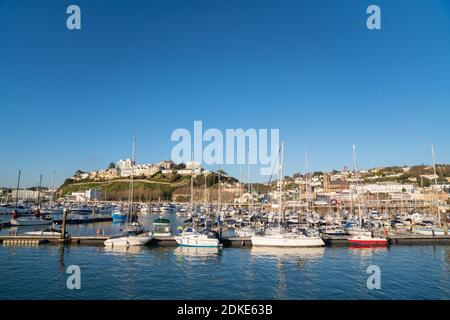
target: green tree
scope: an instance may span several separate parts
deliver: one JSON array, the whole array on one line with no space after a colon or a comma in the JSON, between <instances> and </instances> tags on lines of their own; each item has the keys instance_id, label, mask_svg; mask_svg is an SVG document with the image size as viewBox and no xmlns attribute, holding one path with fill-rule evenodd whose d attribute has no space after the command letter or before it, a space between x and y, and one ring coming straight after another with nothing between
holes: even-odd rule
<instances>
[{"instance_id":1,"label":"green tree","mask_svg":"<svg viewBox=\"0 0 450 320\"><path fill-rule=\"evenodd\" d=\"M108 169L115 169L116 167L115 163L114 162L110 162L108 166Z\"/></svg>"}]
</instances>

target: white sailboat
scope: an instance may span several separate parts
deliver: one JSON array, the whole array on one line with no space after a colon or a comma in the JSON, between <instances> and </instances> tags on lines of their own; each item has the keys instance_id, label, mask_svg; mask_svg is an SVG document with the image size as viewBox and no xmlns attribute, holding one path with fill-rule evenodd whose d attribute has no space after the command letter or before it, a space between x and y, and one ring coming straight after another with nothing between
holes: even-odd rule
<instances>
[{"instance_id":1,"label":"white sailboat","mask_svg":"<svg viewBox=\"0 0 450 320\"><path fill-rule=\"evenodd\" d=\"M373 236L372 232L362 227L362 216L361 212L362 210L361 205L359 200L358 203L358 208L359 226L355 228L347 230L351 236L348 240L350 244L355 245L361 245L365 246L380 245L384 246L388 245L388 241L386 238L376 237ZM356 146L357 145L353 144L353 158L355 173L356 186L358 186L359 175L358 174L358 168L356 156ZM364 196L364 190L363 192L363 198Z\"/></svg>"},{"instance_id":2,"label":"white sailboat","mask_svg":"<svg viewBox=\"0 0 450 320\"><path fill-rule=\"evenodd\" d=\"M50 219L47 219L39 218L32 216L27 216L25 217L19 217L15 218L13 217L10 221L11 226L37 226L50 225L54 222Z\"/></svg>"},{"instance_id":3,"label":"white sailboat","mask_svg":"<svg viewBox=\"0 0 450 320\"><path fill-rule=\"evenodd\" d=\"M326 245L321 238L317 236L305 236L307 235L291 232L287 232L281 228L282 213L283 207L282 208L283 188L283 173L284 149L284 142L282 142L281 149L281 160L279 168L279 193L280 191L279 205L278 228L267 230L261 235L255 235L251 237L252 246L283 247L320 247Z\"/></svg>"},{"instance_id":4,"label":"white sailboat","mask_svg":"<svg viewBox=\"0 0 450 320\"><path fill-rule=\"evenodd\" d=\"M184 229L181 235L173 237L180 246L197 247L219 247L220 245L219 239L218 239L216 234L206 229L201 232L198 231L193 228L189 227L189 228Z\"/></svg>"},{"instance_id":5,"label":"white sailboat","mask_svg":"<svg viewBox=\"0 0 450 320\"><path fill-rule=\"evenodd\" d=\"M54 222L51 220L42 218L40 215L36 216L22 216L22 217L17 213L19 213L18 198L18 192L20 187L20 183L21 171L19 170L17 186L16 191L15 208L12 213L12 216L10 220L10 224L13 226L37 226L50 225Z\"/></svg>"},{"instance_id":6,"label":"white sailboat","mask_svg":"<svg viewBox=\"0 0 450 320\"><path fill-rule=\"evenodd\" d=\"M196 247L217 247L221 246L217 234L207 229L201 232L198 231L191 227L182 230L182 233L179 235L174 237L175 241L181 246ZM193 202L193 169L191 169L191 213L194 209Z\"/></svg>"},{"instance_id":7,"label":"white sailboat","mask_svg":"<svg viewBox=\"0 0 450 320\"><path fill-rule=\"evenodd\" d=\"M25 232L26 235L41 236L60 236L61 234L61 228L57 227L57 225L53 224L52 226L47 228L43 230L33 231Z\"/></svg>"},{"instance_id":8,"label":"white sailboat","mask_svg":"<svg viewBox=\"0 0 450 320\"><path fill-rule=\"evenodd\" d=\"M135 160L135 137L133 137L133 145L132 160L130 181L129 200L129 206L128 217L129 221L122 232L119 236L110 238L104 242L104 245L108 247L121 247L140 246L146 244L152 240L152 236L145 232L142 226L137 222L132 222L133 206L133 200L134 190L133 179Z\"/></svg>"}]
</instances>

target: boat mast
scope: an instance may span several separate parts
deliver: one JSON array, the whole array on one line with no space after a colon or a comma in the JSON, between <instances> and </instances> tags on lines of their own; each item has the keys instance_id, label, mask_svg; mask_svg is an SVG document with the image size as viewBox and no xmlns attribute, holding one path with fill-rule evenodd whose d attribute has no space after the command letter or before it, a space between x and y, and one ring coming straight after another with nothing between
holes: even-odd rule
<instances>
[{"instance_id":1,"label":"boat mast","mask_svg":"<svg viewBox=\"0 0 450 320\"><path fill-rule=\"evenodd\" d=\"M54 197L54 192L55 188L54 190L55 180L55 170L53 170L52 181L52 188L50 202L50 207L54 206L53 205Z\"/></svg>"},{"instance_id":2,"label":"boat mast","mask_svg":"<svg viewBox=\"0 0 450 320\"><path fill-rule=\"evenodd\" d=\"M356 153L356 145L354 144L352 145L353 151L353 161L355 173L355 176L356 190L358 201L358 210L359 226L362 227L362 219L361 208L361 204L359 200L358 193L358 181L359 179L357 162Z\"/></svg>"},{"instance_id":3,"label":"boat mast","mask_svg":"<svg viewBox=\"0 0 450 320\"><path fill-rule=\"evenodd\" d=\"M221 200L222 202L221 195L221 168L219 164L218 186L218 208L217 210L218 216L221 210Z\"/></svg>"},{"instance_id":4,"label":"boat mast","mask_svg":"<svg viewBox=\"0 0 450 320\"><path fill-rule=\"evenodd\" d=\"M438 225L440 226L441 224L440 214L439 210L437 192L437 178L436 167L435 150L433 142L432 144L431 142L432 159L433 163L434 179L434 186L435 204L437 212Z\"/></svg>"},{"instance_id":5,"label":"boat mast","mask_svg":"<svg viewBox=\"0 0 450 320\"><path fill-rule=\"evenodd\" d=\"M281 145L281 160L279 168L279 181L280 185L279 190L280 194L279 201L279 225L281 229L281 224L283 212L282 204L283 192L283 171L284 151L284 142L282 142Z\"/></svg>"},{"instance_id":6,"label":"boat mast","mask_svg":"<svg viewBox=\"0 0 450 320\"><path fill-rule=\"evenodd\" d=\"M207 202L207 177L205 173L203 171L204 179L204 184L205 182L204 189L204 204L205 210L206 212ZM208 208L208 210L208 216L210 213Z\"/></svg>"},{"instance_id":7,"label":"boat mast","mask_svg":"<svg viewBox=\"0 0 450 320\"><path fill-rule=\"evenodd\" d=\"M43 177L41 173L40 178L39 184L38 188L37 203L38 208L40 208L40 194L42 182L42 177Z\"/></svg>"},{"instance_id":8,"label":"boat mast","mask_svg":"<svg viewBox=\"0 0 450 320\"><path fill-rule=\"evenodd\" d=\"M133 182L134 174L135 157L135 153L136 137L134 132L133 137L133 142L131 162L131 172L130 179L129 198L129 215L128 219L129 219L130 224L132 220L133 209L133 205L134 187L134 180Z\"/></svg>"},{"instance_id":9,"label":"boat mast","mask_svg":"<svg viewBox=\"0 0 450 320\"><path fill-rule=\"evenodd\" d=\"M191 175L190 194L190 202L191 212L192 214L194 210L193 203L193 199L194 195L193 190L193 163L194 155L192 152L191 163Z\"/></svg>"},{"instance_id":10,"label":"boat mast","mask_svg":"<svg viewBox=\"0 0 450 320\"><path fill-rule=\"evenodd\" d=\"M247 167L248 173L247 181L248 185L248 190L250 197L251 205L250 207L253 212L253 210L254 206L253 201L252 187L250 181L250 163L249 159L250 159L249 153L249 149L247 149L247 163L248 169Z\"/></svg>"},{"instance_id":11,"label":"boat mast","mask_svg":"<svg viewBox=\"0 0 450 320\"><path fill-rule=\"evenodd\" d=\"M308 158L307 147L305 145L305 184L306 202L306 211L308 214L310 203L310 197L309 190L310 186L309 179L309 163Z\"/></svg>"},{"instance_id":12,"label":"boat mast","mask_svg":"<svg viewBox=\"0 0 450 320\"><path fill-rule=\"evenodd\" d=\"M18 179L16 191L15 208L15 209L17 213L18 203L18 196L20 184L21 172L21 170L19 170L18 177Z\"/></svg>"}]
</instances>

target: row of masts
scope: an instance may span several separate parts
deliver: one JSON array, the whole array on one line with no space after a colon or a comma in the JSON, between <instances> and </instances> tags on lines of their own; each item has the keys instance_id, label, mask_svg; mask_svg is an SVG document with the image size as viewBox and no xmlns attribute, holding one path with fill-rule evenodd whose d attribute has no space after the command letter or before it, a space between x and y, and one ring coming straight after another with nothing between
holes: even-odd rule
<instances>
[{"instance_id":1,"label":"row of masts","mask_svg":"<svg viewBox=\"0 0 450 320\"><path fill-rule=\"evenodd\" d=\"M18 171L18 176L16 189L15 196L15 210L17 210L18 206L19 193L21 177L21 170ZM41 202L41 198L42 182L43 176L44 175L40 174L39 183L37 189L38 194L37 195L37 204L38 208L40 208ZM51 195L50 204L52 204L54 199L55 178L55 169L53 172L52 180L51 185L52 183L52 191Z\"/></svg>"}]
</instances>

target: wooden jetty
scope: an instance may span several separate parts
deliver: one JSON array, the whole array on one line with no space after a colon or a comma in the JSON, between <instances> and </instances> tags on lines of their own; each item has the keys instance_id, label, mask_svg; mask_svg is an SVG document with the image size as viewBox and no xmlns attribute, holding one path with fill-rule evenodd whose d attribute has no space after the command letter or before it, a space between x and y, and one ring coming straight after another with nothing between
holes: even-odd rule
<instances>
[{"instance_id":1,"label":"wooden jetty","mask_svg":"<svg viewBox=\"0 0 450 320\"><path fill-rule=\"evenodd\" d=\"M443 244L450 245L450 235L429 236L421 235L415 235L407 234L405 235L392 235L388 237L389 243L397 245L416 244L428 245Z\"/></svg>"},{"instance_id":2,"label":"wooden jetty","mask_svg":"<svg viewBox=\"0 0 450 320\"><path fill-rule=\"evenodd\" d=\"M71 244L78 245L103 245L103 242L110 238L112 236L99 235L95 235L93 236L72 236L68 237L66 242Z\"/></svg>"},{"instance_id":3,"label":"wooden jetty","mask_svg":"<svg viewBox=\"0 0 450 320\"><path fill-rule=\"evenodd\" d=\"M21 235L4 235L0 236L0 242L4 245L38 245L45 244L50 242L55 243L60 243L61 241L60 237L58 236L41 236Z\"/></svg>"},{"instance_id":4,"label":"wooden jetty","mask_svg":"<svg viewBox=\"0 0 450 320\"><path fill-rule=\"evenodd\" d=\"M249 237L231 237L227 238L222 238L221 241L224 247L248 247L252 246L251 238Z\"/></svg>"},{"instance_id":5,"label":"wooden jetty","mask_svg":"<svg viewBox=\"0 0 450 320\"><path fill-rule=\"evenodd\" d=\"M54 244L81 245L103 245L103 242L111 237L111 235L79 235L71 236L67 235L63 238L59 236L41 235L22 235L0 235L0 242L4 245L31 245ZM400 234L396 235L391 235L387 237L390 245L435 245L437 244L450 245L450 236L429 236L410 234ZM222 238L221 241L224 247L252 247L251 237L230 237L228 238ZM323 239L326 246L347 246L351 244L348 241L349 235L343 235L339 236L324 236ZM176 246L177 244L174 237L161 237L152 239L149 245L162 246Z\"/></svg>"},{"instance_id":6,"label":"wooden jetty","mask_svg":"<svg viewBox=\"0 0 450 320\"><path fill-rule=\"evenodd\" d=\"M441 244L450 245L450 236L430 236L411 234L397 234L393 235L389 235L387 238L390 245L405 245L409 244L424 245L432 245ZM345 235L340 236L324 236L323 239L327 246L335 246L350 245L347 239L351 236Z\"/></svg>"}]
</instances>

